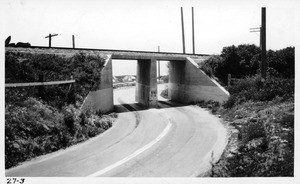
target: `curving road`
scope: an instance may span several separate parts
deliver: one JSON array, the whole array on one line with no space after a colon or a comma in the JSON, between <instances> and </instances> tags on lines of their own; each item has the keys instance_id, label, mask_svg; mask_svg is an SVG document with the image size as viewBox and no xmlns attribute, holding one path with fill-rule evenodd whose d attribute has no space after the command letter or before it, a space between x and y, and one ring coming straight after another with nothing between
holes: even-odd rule
<instances>
[{"instance_id":1,"label":"curving road","mask_svg":"<svg viewBox=\"0 0 300 184\"><path fill-rule=\"evenodd\" d=\"M92 177L97 176L103 177L107 176L128 177L176 177L197 176L209 169L212 159L217 160L225 147L226 142L226 130L220 122L219 118L215 117L205 110L195 106L190 106L172 107L180 104L171 103L167 101L163 102L159 102L159 108L146 110L142 107L134 102L134 88L123 89L115 90L114 97L117 111L121 112L113 127L104 133L92 139L73 147L40 157L25 163L18 167L13 168L6 171L6 176L88 176ZM159 85L159 90L163 88L163 85ZM126 102L128 105L121 105Z\"/></svg>"}]
</instances>

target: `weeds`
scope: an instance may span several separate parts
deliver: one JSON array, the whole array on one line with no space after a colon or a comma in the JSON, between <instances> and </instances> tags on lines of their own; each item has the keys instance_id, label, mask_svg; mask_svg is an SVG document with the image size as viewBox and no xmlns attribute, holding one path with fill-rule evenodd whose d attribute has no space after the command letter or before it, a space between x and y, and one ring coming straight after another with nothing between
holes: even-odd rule
<instances>
[{"instance_id":1,"label":"weeds","mask_svg":"<svg viewBox=\"0 0 300 184\"><path fill-rule=\"evenodd\" d=\"M14 52L5 52L5 80L7 83L24 82L32 82L37 81L38 74L44 74L46 81L66 80L73 76L77 83L71 87L68 85L44 86L44 96L38 96L38 91L35 87L13 88L6 88L5 93L5 168L7 169L31 158L61 149L95 136L103 132L111 127L116 115L103 115L100 111L96 114L87 109L82 112L78 108L89 91L97 89L99 84L101 71L103 67L104 58L100 56L94 56L86 55L82 53L69 58L53 54L30 54Z\"/></svg>"},{"instance_id":2,"label":"weeds","mask_svg":"<svg viewBox=\"0 0 300 184\"><path fill-rule=\"evenodd\" d=\"M197 105L204 108L208 108L218 114L231 126L235 127L237 132L235 141L230 141L220 159L217 163L213 164L210 176L215 177L237 177L262 176L266 177L271 176L294 176L294 79L269 78L265 83L261 83L258 77L254 76L240 81L229 89L231 96L227 102L222 105L212 102L198 102Z\"/></svg>"},{"instance_id":3,"label":"weeds","mask_svg":"<svg viewBox=\"0 0 300 184\"><path fill-rule=\"evenodd\" d=\"M34 98L29 98L24 102L23 106L7 106L5 110L5 169L9 168L31 158L58 150L85 140L91 137L93 137L103 132L112 126L112 123L116 117L116 114L98 116L87 111L85 112L81 112L76 108L73 105L65 106L61 112L59 110L48 105L46 103Z\"/></svg>"},{"instance_id":4,"label":"weeds","mask_svg":"<svg viewBox=\"0 0 300 184\"><path fill-rule=\"evenodd\" d=\"M259 76L255 76L253 77L249 77L243 80L239 80L236 85L229 87L229 91L231 95L228 101L224 104L224 108L230 108L240 103L252 100L253 101L270 101L276 98L281 97L282 99L280 100L285 100L290 98L294 96L294 80L292 79L272 78L268 78L265 82L261 82Z\"/></svg>"}]
</instances>

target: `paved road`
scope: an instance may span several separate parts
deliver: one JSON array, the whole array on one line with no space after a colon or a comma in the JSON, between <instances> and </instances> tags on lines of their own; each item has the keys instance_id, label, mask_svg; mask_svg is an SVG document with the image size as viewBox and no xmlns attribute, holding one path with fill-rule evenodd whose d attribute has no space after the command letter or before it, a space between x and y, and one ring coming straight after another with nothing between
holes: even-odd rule
<instances>
[{"instance_id":1,"label":"paved road","mask_svg":"<svg viewBox=\"0 0 300 184\"><path fill-rule=\"evenodd\" d=\"M124 102L129 103L130 108L120 105L119 108L123 113L119 113L119 117L111 129L100 135L79 145L44 156L38 158L6 171L6 176L114 176L130 176L173 177L196 176L208 169L212 151L215 158L220 156L225 146L226 138L226 130L219 121L217 117L213 116L207 111L198 107L192 106L172 107L169 102L165 102L159 103L159 109L140 110L143 109L139 105L132 103L133 89L122 90L123 97L118 97L117 90L115 98L116 104Z\"/></svg>"}]
</instances>

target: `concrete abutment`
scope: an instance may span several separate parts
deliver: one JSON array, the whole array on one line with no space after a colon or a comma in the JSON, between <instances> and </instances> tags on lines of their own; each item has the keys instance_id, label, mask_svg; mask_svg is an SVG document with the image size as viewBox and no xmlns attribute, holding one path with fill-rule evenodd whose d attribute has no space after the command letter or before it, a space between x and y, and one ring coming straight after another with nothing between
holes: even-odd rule
<instances>
[{"instance_id":1,"label":"concrete abutment","mask_svg":"<svg viewBox=\"0 0 300 184\"><path fill-rule=\"evenodd\" d=\"M90 91L83 103L82 108L82 109L86 108L90 108L95 111L99 111L102 113L113 111L114 107L113 100L113 91L112 70L112 59L111 55L107 55L104 66L99 75L101 75L99 83L98 89L94 91Z\"/></svg>"},{"instance_id":2,"label":"concrete abutment","mask_svg":"<svg viewBox=\"0 0 300 184\"><path fill-rule=\"evenodd\" d=\"M220 85L216 81L205 74L200 68L196 62L191 58L187 58L186 60L174 61L170 61L169 70L169 87L168 92L170 100L177 101L181 103L186 104L194 102L205 101L210 101L208 100L216 101L222 103L229 98L229 93Z\"/></svg>"}]
</instances>

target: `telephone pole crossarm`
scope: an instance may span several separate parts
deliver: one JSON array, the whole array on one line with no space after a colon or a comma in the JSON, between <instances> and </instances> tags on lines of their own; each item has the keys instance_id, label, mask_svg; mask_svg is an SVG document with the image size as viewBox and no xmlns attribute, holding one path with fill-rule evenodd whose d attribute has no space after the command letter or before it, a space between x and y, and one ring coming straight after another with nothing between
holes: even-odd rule
<instances>
[{"instance_id":1,"label":"telephone pole crossarm","mask_svg":"<svg viewBox=\"0 0 300 184\"><path fill-rule=\"evenodd\" d=\"M54 37L54 36L58 36L58 34L50 34L45 37L45 38Z\"/></svg>"}]
</instances>

